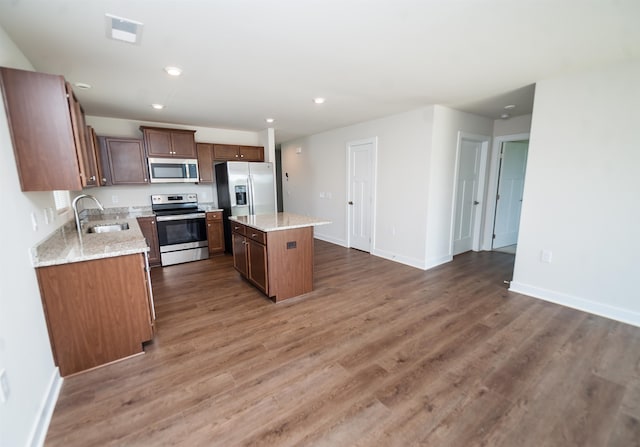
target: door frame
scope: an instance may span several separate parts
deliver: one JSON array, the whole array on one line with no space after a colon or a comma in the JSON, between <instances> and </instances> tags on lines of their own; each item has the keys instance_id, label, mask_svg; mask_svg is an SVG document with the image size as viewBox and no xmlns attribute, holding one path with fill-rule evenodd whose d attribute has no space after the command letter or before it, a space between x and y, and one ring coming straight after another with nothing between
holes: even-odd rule
<instances>
[{"instance_id":1,"label":"door frame","mask_svg":"<svg viewBox=\"0 0 640 447\"><path fill-rule=\"evenodd\" d=\"M483 217L485 212L485 195L487 163L489 147L492 137L489 136L458 131L456 152L453 177L453 192L451 202L451 218L450 233L449 256L453 256L454 248L454 237L456 221L456 208L457 186L459 174L462 140L468 140L481 143L481 157L479 171L478 187L475 200L479 201L480 205L476 207L476 212L473 235L472 251L479 251L481 246L481 238L484 221Z\"/></svg>"},{"instance_id":2,"label":"door frame","mask_svg":"<svg viewBox=\"0 0 640 447\"><path fill-rule=\"evenodd\" d=\"M372 144L372 162L370 167L371 189L371 203L370 216L371 220L370 224L371 240L369 253L374 252L375 242L376 212L377 168L377 162L378 140L377 136L358 140L350 141L346 143L346 193L347 198L345 202L346 220L346 236L347 248L351 248L351 236L350 232L352 216L348 202L352 199L351 197L351 147L366 144Z\"/></svg>"},{"instance_id":3,"label":"door frame","mask_svg":"<svg viewBox=\"0 0 640 447\"><path fill-rule=\"evenodd\" d=\"M515 141L530 140L530 133L521 133L494 137L491 154L489 174L485 204L484 234L482 240L482 250L487 251L492 251L494 221L496 208L496 199L498 192L500 157L501 148L503 143Z\"/></svg>"}]
</instances>

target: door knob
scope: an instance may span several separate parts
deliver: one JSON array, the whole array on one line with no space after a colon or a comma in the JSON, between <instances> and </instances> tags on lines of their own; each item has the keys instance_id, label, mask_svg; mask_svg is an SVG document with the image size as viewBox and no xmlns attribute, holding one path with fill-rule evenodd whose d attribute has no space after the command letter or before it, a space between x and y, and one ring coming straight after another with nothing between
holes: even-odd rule
<instances>
[{"instance_id":1,"label":"door knob","mask_svg":"<svg viewBox=\"0 0 640 447\"><path fill-rule=\"evenodd\" d=\"M348 203L349 205L353 205L353 201L349 201Z\"/></svg>"}]
</instances>

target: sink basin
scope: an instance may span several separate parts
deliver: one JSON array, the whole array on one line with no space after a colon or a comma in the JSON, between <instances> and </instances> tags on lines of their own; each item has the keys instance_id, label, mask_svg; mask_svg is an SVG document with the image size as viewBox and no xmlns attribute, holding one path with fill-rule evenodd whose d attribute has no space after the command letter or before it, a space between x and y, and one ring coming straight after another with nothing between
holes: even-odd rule
<instances>
[{"instance_id":1,"label":"sink basin","mask_svg":"<svg viewBox=\"0 0 640 447\"><path fill-rule=\"evenodd\" d=\"M115 223L111 224L97 224L92 226L88 228L88 233L102 233L119 231L128 230L129 228L128 223Z\"/></svg>"}]
</instances>

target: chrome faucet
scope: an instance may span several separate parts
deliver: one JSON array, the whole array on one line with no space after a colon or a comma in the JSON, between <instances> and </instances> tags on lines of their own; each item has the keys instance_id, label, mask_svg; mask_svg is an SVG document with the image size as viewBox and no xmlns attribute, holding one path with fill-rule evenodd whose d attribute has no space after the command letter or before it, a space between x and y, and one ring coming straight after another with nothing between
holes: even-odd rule
<instances>
[{"instance_id":1,"label":"chrome faucet","mask_svg":"<svg viewBox=\"0 0 640 447\"><path fill-rule=\"evenodd\" d=\"M72 202L72 206L74 213L78 234L81 235L82 233L81 229L81 225L78 211L77 204L79 200L85 198L89 198L95 201L100 210L104 211L104 208L98 199L91 195L86 194L82 194L74 198Z\"/></svg>"}]
</instances>

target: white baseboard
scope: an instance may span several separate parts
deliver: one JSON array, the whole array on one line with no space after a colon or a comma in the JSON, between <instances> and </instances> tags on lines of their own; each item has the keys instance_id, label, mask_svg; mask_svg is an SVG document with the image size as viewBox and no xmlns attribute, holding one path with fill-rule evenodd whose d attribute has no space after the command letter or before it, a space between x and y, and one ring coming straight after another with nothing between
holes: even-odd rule
<instances>
[{"instance_id":1,"label":"white baseboard","mask_svg":"<svg viewBox=\"0 0 640 447\"><path fill-rule=\"evenodd\" d=\"M445 256L427 259L425 262L425 268L423 269L427 270L438 266L452 261L453 260L453 256L449 255L445 255Z\"/></svg>"},{"instance_id":2,"label":"white baseboard","mask_svg":"<svg viewBox=\"0 0 640 447\"><path fill-rule=\"evenodd\" d=\"M346 247L346 241L328 236L316 233L315 232L314 237L314 238L327 242Z\"/></svg>"},{"instance_id":3,"label":"white baseboard","mask_svg":"<svg viewBox=\"0 0 640 447\"><path fill-rule=\"evenodd\" d=\"M423 261L417 259L399 255L395 253L389 252L382 250L376 249L372 250L371 254L385 259L400 263L406 265L424 270L426 269Z\"/></svg>"},{"instance_id":4,"label":"white baseboard","mask_svg":"<svg viewBox=\"0 0 640 447\"><path fill-rule=\"evenodd\" d=\"M32 447L43 447L47 432L61 388L63 380L59 373L59 369L56 367L53 371L51 379L46 393L42 401L35 424L34 424L28 445Z\"/></svg>"},{"instance_id":5,"label":"white baseboard","mask_svg":"<svg viewBox=\"0 0 640 447\"><path fill-rule=\"evenodd\" d=\"M377 249L373 249L370 253L375 256L396 262L423 270L427 270L448 262L452 261L453 257L449 255L430 259L426 261L414 258L399 255L395 253ZM335 244L340 246L347 247L347 242L343 240L334 238L317 233L313 235L316 239Z\"/></svg>"},{"instance_id":6,"label":"white baseboard","mask_svg":"<svg viewBox=\"0 0 640 447\"><path fill-rule=\"evenodd\" d=\"M625 323L635 326L640 327L640 313L596 302L586 299L554 291L512 281L509 290L543 300L568 307Z\"/></svg>"}]
</instances>

